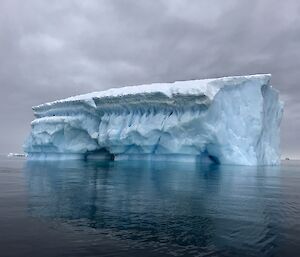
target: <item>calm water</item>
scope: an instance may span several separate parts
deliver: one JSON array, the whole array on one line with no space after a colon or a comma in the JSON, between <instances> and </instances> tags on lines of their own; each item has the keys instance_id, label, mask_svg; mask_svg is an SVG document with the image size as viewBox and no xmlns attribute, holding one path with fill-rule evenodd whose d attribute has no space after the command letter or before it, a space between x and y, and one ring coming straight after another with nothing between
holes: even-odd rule
<instances>
[{"instance_id":1,"label":"calm water","mask_svg":"<svg viewBox=\"0 0 300 257\"><path fill-rule=\"evenodd\" d=\"M300 162L293 161L285 162L279 167L252 167L205 165L181 163L113 162L27 162L25 160L1 158L0 163L0 256L28 256L32 257L63 256L195 256L300 256Z\"/></svg>"}]
</instances>

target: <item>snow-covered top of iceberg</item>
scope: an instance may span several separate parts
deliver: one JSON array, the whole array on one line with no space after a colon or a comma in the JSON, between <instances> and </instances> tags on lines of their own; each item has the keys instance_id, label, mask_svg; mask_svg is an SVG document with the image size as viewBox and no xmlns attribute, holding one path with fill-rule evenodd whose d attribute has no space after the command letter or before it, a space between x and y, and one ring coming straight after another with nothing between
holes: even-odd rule
<instances>
[{"instance_id":1,"label":"snow-covered top of iceberg","mask_svg":"<svg viewBox=\"0 0 300 257\"><path fill-rule=\"evenodd\" d=\"M256 74L258 75L239 76L235 76L211 79L194 80L186 81L179 81L171 83L157 83L142 85L108 89L108 90L79 95L43 104L32 107L35 111L46 108L47 109L55 105L70 102L85 102L91 106L95 106L93 99L110 98L127 98L133 96L145 96L155 94L161 94L168 98L176 97L181 95L186 96L204 96L211 101L221 88L228 86L234 86L239 85L248 81L258 81L262 84L268 84L272 74Z\"/></svg>"}]
</instances>

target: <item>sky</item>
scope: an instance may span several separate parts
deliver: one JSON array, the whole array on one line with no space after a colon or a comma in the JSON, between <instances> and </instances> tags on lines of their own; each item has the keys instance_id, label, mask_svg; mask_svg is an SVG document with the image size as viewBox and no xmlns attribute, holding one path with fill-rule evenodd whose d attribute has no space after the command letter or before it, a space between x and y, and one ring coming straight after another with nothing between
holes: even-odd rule
<instances>
[{"instance_id":1,"label":"sky","mask_svg":"<svg viewBox=\"0 0 300 257\"><path fill-rule=\"evenodd\" d=\"M300 0L294 0L172 0L26 0L0 0L0 153L17 152L22 151L22 145L30 130L30 122L33 118L31 106L73 95L117 87L157 82L172 82L178 80L185 80L262 73L272 73L272 86L280 91L281 99L286 103L281 130L281 145L283 157L300 157L299 139L300 123L300 78Z\"/></svg>"}]
</instances>

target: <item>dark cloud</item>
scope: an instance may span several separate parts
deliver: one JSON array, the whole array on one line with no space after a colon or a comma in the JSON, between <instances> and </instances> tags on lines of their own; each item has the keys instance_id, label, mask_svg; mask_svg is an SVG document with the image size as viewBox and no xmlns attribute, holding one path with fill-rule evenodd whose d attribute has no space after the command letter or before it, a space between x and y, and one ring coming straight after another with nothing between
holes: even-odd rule
<instances>
[{"instance_id":1,"label":"dark cloud","mask_svg":"<svg viewBox=\"0 0 300 257\"><path fill-rule=\"evenodd\" d=\"M29 124L32 118L31 106L71 95L121 86L155 82L169 82L177 80L260 73L273 73L272 84L279 89L286 103L282 129L282 148L285 155L295 156L300 154L298 145L299 139L300 113L298 78L300 63L300 2L296 0L275 1L269 0L214 0L210 1L194 0L185 1L177 0L159 0L155 1L143 0L86 0L53 0L49 1L31 0L1 0L0 5L0 117L1 121L0 132L1 152L20 151L22 143L29 131Z\"/></svg>"}]
</instances>

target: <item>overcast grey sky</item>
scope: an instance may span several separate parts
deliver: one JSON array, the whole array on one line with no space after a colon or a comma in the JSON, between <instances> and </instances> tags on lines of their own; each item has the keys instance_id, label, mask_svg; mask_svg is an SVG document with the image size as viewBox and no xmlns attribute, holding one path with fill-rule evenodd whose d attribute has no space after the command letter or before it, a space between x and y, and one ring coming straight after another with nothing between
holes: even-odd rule
<instances>
[{"instance_id":1,"label":"overcast grey sky","mask_svg":"<svg viewBox=\"0 0 300 257\"><path fill-rule=\"evenodd\" d=\"M31 0L0 0L0 147L1 153L21 151L23 142L29 132L32 115L31 106L76 94L116 87L154 82L169 82L181 80L260 73L272 73L272 85L280 90L282 98L285 102L285 111L282 126L282 148L283 156L300 156L299 138L300 122L299 84L300 70L300 0L294 0L170 0Z\"/></svg>"}]
</instances>

